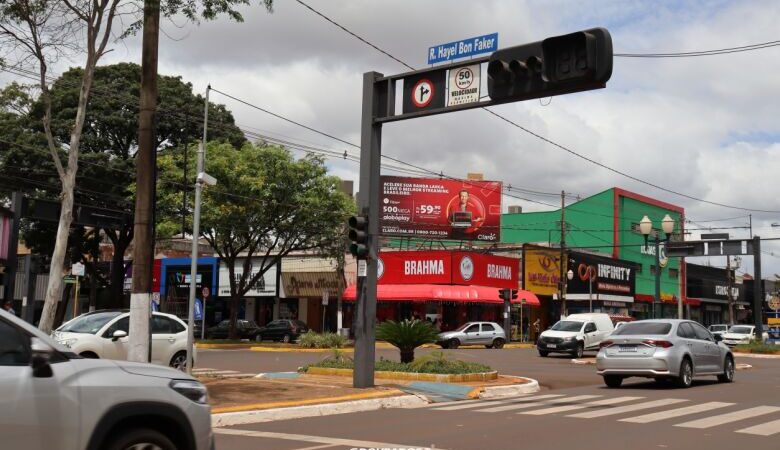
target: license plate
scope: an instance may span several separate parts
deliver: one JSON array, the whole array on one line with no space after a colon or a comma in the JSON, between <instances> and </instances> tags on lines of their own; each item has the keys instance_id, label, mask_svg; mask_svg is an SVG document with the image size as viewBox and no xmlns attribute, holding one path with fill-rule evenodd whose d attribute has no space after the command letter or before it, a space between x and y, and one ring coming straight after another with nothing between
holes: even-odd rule
<instances>
[{"instance_id":1,"label":"license plate","mask_svg":"<svg viewBox=\"0 0 780 450\"><path fill-rule=\"evenodd\" d=\"M547 344L547 347L550 348L557 348L557 345L555 344Z\"/></svg>"},{"instance_id":2,"label":"license plate","mask_svg":"<svg viewBox=\"0 0 780 450\"><path fill-rule=\"evenodd\" d=\"M630 345L623 346L625 345L620 345L619 348L619 352L637 352L637 347L632 345L628 346Z\"/></svg>"}]
</instances>

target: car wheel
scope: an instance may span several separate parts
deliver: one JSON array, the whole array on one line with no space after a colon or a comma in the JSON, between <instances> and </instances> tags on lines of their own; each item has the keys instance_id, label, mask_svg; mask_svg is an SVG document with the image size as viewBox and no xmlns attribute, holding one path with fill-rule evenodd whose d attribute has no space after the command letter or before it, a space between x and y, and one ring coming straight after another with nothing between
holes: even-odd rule
<instances>
[{"instance_id":1,"label":"car wheel","mask_svg":"<svg viewBox=\"0 0 780 450\"><path fill-rule=\"evenodd\" d=\"M79 356L90 359L99 359L99 356L95 353L90 351L87 351L80 353Z\"/></svg>"},{"instance_id":2,"label":"car wheel","mask_svg":"<svg viewBox=\"0 0 780 450\"><path fill-rule=\"evenodd\" d=\"M576 349L573 353L573 356L578 359L583 357L584 351L584 344L581 342L579 342Z\"/></svg>"},{"instance_id":3,"label":"car wheel","mask_svg":"<svg viewBox=\"0 0 780 450\"><path fill-rule=\"evenodd\" d=\"M452 349L456 349L459 347L460 343L460 341L456 338L450 339L448 347L448 348Z\"/></svg>"},{"instance_id":4,"label":"car wheel","mask_svg":"<svg viewBox=\"0 0 780 450\"><path fill-rule=\"evenodd\" d=\"M612 388L617 388L621 386L623 381L623 377L614 375L605 375L603 378L605 383L607 387Z\"/></svg>"},{"instance_id":5,"label":"car wheel","mask_svg":"<svg viewBox=\"0 0 780 450\"><path fill-rule=\"evenodd\" d=\"M291 340L291 336L289 334L285 334L282 339L282 342L287 343L289 343Z\"/></svg>"},{"instance_id":6,"label":"car wheel","mask_svg":"<svg viewBox=\"0 0 780 450\"><path fill-rule=\"evenodd\" d=\"M145 428L138 429L122 430L110 443L106 448L109 450L134 450L138 449L159 450L176 450L176 447L172 441L164 435L157 431Z\"/></svg>"},{"instance_id":7,"label":"car wheel","mask_svg":"<svg viewBox=\"0 0 780 450\"><path fill-rule=\"evenodd\" d=\"M691 386L693 378L693 367L691 362L688 358L684 358L682 362L680 368L679 375L676 380L677 386L683 388L687 388Z\"/></svg>"},{"instance_id":8,"label":"car wheel","mask_svg":"<svg viewBox=\"0 0 780 450\"><path fill-rule=\"evenodd\" d=\"M504 340L499 338L500 339L495 339L493 342L492 347L496 349L500 349L503 348L505 343Z\"/></svg>"},{"instance_id":9,"label":"car wheel","mask_svg":"<svg viewBox=\"0 0 780 450\"><path fill-rule=\"evenodd\" d=\"M549 352L541 350L538 351L538 352L541 357L547 357L549 354Z\"/></svg>"},{"instance_id":10,"label":"car wheel","mask_svg":"<svg viewBox=\"0 0 780 450\"><path fill-rule=\"evenodd\" d=\"M724 370L723 374L717 376L719 382L725 383L729 383L733 381L734 377L735 370L735 366L733 358L729 356L727 356L724 363Z\"/></svg>"},{"instance_id":11,"label":"car wheel","mask_svg":"<svg viewBox=\"0 0 780 450\"><path fill-rule=\"evenodd\" d=\"M175 369L182 371L186 371L187 359L187 355L185 351L178 351L172 358L170 362L169 366Z\"/></svg>"}]
</instances>

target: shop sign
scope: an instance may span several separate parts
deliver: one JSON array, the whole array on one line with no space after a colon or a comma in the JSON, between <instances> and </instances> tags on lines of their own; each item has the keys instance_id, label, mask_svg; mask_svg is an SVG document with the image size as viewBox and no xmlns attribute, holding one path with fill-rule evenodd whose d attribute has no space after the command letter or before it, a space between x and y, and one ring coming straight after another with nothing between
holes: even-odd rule
<instances>
[{"instance_id":1,"label":"shop sign","mask_svg":"<svg viewBox=\"0 0 780 450\"><path fill-rule=\"evenodd\" d=\"M378 280L379 284L451 284L451 271L451 251L408 251L406 252L381 252L379 262Z\"/></svg>"},{"instance_id":2,"label":"shop sign","mask_svg":"<svg viewBox=\"0 0 780 450\"><path fill-rule=\"evenodd\" d=\"M262 297L275 296L276 292L276 265L269 261L265 261L265 265L271 264L262 276L254 283L249 288L244 297ZM219 268L219 287L218 296L227 297L231 295L230 286L230 274L227 265L221 261ZM247 278L247 282L261 270L264 262L264 258L253 258L249 266L250 274ZM237 285L243 275L244 267L244 258L240 258L236 260L234 271L234 278Z\"/></svg>"},{"instance_id":3,"label":"shop sign","mask_svg":"<svg viewBox=\"0 0 780 450\"><path fill-rule=\"evenodd\" d=\"M386 236L398 236L500 242L500 228L502 183L493 181L445 180L437 178L422 178L383 176L381 180L381 192L380 233Z\"/></svg>"},{"instance_id":4,"label":"shop sign","mask_svg":"<svg viewBox=\"0 0 780 450\"><path fill-rule=\"evenodd\" d=\"M568 269L573 271L574 275L572 280L567 280L567 294L589 294L591 282L593 295L600 294L615 296L624 296L632 300L635 293L636 271L638 265L633 262L584 253L570 252L569 257L569 264Z\"/></svg>"},{"instance_id":5,"label":"shop sign","mask_svg":"<svg viewBox=\"0 0 780 450\"><path fill-rule=\"evenodd\" d=\"M523 266L523 288L536 294L551 296L557 293L559 288L560 274L560 251L555 249L551 249L528 246L524 246L522 262Z\"/></svg>"},{"instance_id":6,"label":"shop sign","mask_svg":"<svg viewBox=\"0 0 780 450\"><path fill-rule=\"evenodd\" d=\"M337 295L344 287L338 276L335 272L292 272L290 273L282 273L282 277L284 292L287 297L322 297L323 293L327 292L331 295Z\"/></svg>"},{"instance_id":7,"label":"shop sign","mask_svg":"<svg viewBox=\"0 0 780 450\"><path fill-rule=\"evenodd\" d=\"M515 289L519 288L519 270L520 260L516 258L505 257L488 254L469 252L453 252L452 257L452 265L453 269L452 278L452 284L473 285Z\"/></svg>"}]
</instances>

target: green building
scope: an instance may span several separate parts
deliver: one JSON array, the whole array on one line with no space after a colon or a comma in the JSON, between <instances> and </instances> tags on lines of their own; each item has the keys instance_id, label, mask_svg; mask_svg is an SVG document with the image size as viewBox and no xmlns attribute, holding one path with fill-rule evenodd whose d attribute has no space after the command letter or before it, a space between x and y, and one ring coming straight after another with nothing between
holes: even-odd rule
<instances>
[{"instance_id":1,"label":"green building","mask_svg":"<svg viewBox=\"0 0 780 450\"><path fill-rule=\"evenodd\" d=\"M577 252L596 253L637 264L634 301L619 302L607 301L598 303L598 311L616 314L629 314L637 318L651 318L655 307L655 317L677 317L678 300L685 294L685 278L684 263L678 258L666 258L661 243L661 303L654 305L655 287L655 236L659 233L662 240L665 236L661 228L661 220L668 214L675 222L675 227L671 240L681 239L684 231L684 208L618 188L611 188L565 207L565 246ZM550 211L510 214L502 214L501 229L501 244L535 244L559 248L561 235L561 210ZM639 232L639 223L646 214L653 223L653 231L646 248L644 236ZM560 303L548 298L546 311L541 312L551 321L560 311ZM581 301L567 301L567 313L585 312Z\"/></svg>"}]
</instances>

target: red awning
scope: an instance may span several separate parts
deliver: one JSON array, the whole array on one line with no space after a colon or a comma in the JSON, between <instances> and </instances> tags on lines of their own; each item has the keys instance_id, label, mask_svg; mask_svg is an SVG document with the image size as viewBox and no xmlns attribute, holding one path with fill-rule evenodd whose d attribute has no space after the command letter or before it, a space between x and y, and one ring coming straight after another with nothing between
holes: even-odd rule
<instances>
[{"instance_id":1,"label":"red awning","mask_svg":"<svg viewBox=\"0 0 780 450\"><path fill-rule=\"evenodd\" d=\"M433 301L472 302L495 304L502 304L499 294L500 289L496 288L477 286L443 285L429 284L411 284L407 285L389 284L379 284L377 288L378 301L410 301L414 302ZM540 302L536 295L528 291L518 289L518 298L511 301L519 305L524 298L527 305L539 306ZM356 296L356 285L351 285L343 292L343 300L348 301L354 301Z\"/></svg>"}]
</instances>

